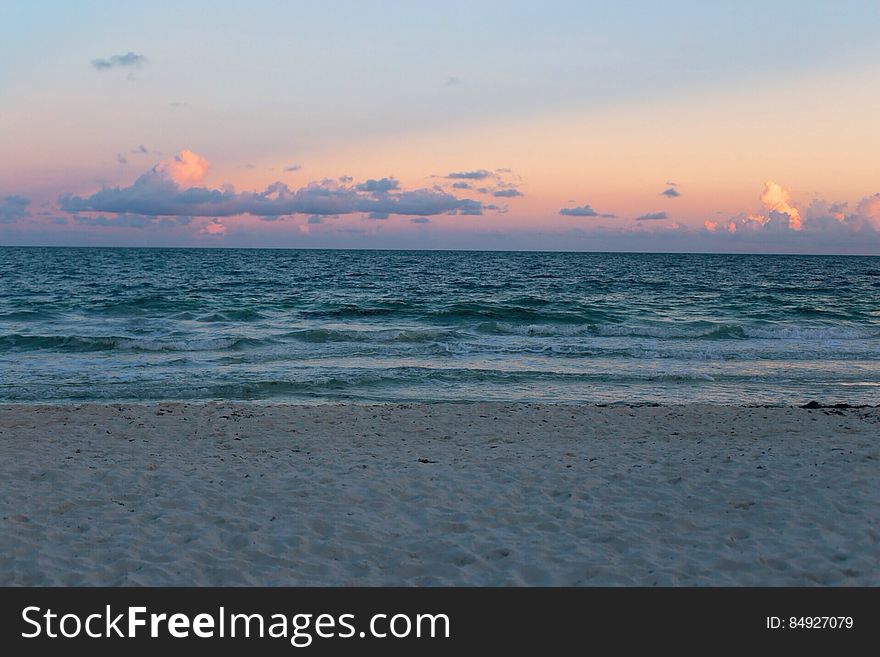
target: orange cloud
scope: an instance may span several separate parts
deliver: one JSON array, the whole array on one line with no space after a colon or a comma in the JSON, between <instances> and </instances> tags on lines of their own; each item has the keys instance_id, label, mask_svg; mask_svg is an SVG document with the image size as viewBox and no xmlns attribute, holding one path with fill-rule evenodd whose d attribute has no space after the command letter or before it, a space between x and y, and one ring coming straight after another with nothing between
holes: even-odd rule
<instances>
[{"instance_id":1,"label":"orange cloud","mask_svg":"<svg viewBox=\"0 0 880 657\"><path fill-rule=\"evenodd\" d=\"M206 174L209 167L208 161L204 158L190 150L184 149L177 155L162 162L156 166L156 171L164 173L179 186L190 185L200 182Z\"/></svg>"},{"instance_id":2,"label":"orange cloud","mask_svg":"<svg viewBox=\"0 0 880 657\"><path fill-rule=\"evenodd\" d=\"M793 230L801 230L801 222L800 215L797 209L790 205L790 190L772 181L767 181L760 197L761 202L767 210L778 213L788 215L789 228Z\"/></svg>"}]
</instances>

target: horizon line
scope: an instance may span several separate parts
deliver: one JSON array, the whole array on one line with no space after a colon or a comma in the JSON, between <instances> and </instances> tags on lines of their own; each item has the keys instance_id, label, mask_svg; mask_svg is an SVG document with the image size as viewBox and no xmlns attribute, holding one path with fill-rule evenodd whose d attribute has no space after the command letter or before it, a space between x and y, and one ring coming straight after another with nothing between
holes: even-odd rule
<instances>
[{"instance_id":1,"label":"horizon line","mask_svg":"<svg viewBox=\"0 0 880 657\"><path fill-rule=\"evenodd\" d=\"M193 250L264 251L294 251L401 252L458 253L513 253L536 254L582 254L613 255L695 255L728 256L776 256L799 257L843 257L880 258L880 253L837 253L807 252L803 253L781 252L764 252L744 251L740 252L714 251L663 251L594 250L511 249L470 248L430 248L330 247L290 246L227 246L219 245L205 246L117 245L92 245L0 244L0 249L115 249L138 250L172 250L189 251Z\"/></svg>"}]
</instances>

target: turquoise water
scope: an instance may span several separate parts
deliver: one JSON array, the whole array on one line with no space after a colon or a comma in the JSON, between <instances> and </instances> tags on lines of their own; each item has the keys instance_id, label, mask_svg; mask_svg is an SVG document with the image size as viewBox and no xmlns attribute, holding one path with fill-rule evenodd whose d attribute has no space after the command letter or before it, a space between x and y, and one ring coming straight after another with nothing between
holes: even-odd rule
<instances>
[{"instance_id":1,"label":"turquoise water","mask_svg":"<svg viewBox=\"0 0 880 657\"><path fill-rule=\"evenodd\" d=\"M880 404L880 258L859 257L461 252L0 248L0 400L10 402L161 400L413 401L420 400L501 400L677 403L691 401L782 404L817 401Z\"/></svg>"}]
</instances>

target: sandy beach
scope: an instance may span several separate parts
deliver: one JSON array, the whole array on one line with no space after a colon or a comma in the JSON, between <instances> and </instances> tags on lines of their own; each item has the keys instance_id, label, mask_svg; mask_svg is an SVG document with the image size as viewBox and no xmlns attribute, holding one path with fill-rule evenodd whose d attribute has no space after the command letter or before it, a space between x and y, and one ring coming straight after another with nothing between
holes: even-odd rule
<instances>
[{"instance_id":1,"label":"sandy beach","mask_svg":"<svg viewBox=\"0 0 880 657\"><path fill-rule=\"evenodd\" d=\"M880 408L778 408L719 406L582 406L492 403L319 406L172 403L159 405L3 406L0 418L0 585L879 585L880 576Z\"/></svg>"}]
</instances>

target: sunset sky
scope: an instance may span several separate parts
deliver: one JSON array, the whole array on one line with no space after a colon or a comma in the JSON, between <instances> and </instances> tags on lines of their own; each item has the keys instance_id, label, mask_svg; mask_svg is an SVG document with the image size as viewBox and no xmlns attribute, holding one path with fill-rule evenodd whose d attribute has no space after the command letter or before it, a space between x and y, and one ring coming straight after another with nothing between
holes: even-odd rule
<instances>
[{"instance_id":1,"label":"sunset sky","mask_svg":"<svg viewBox=\"0 0 880 657\"><path fill-rule=\"evenodd\" d=\"M807 2L403 2L58 2L0 0L0 245L243 246L880 253L880 2Z\"/></svg>"}]
</instances>

